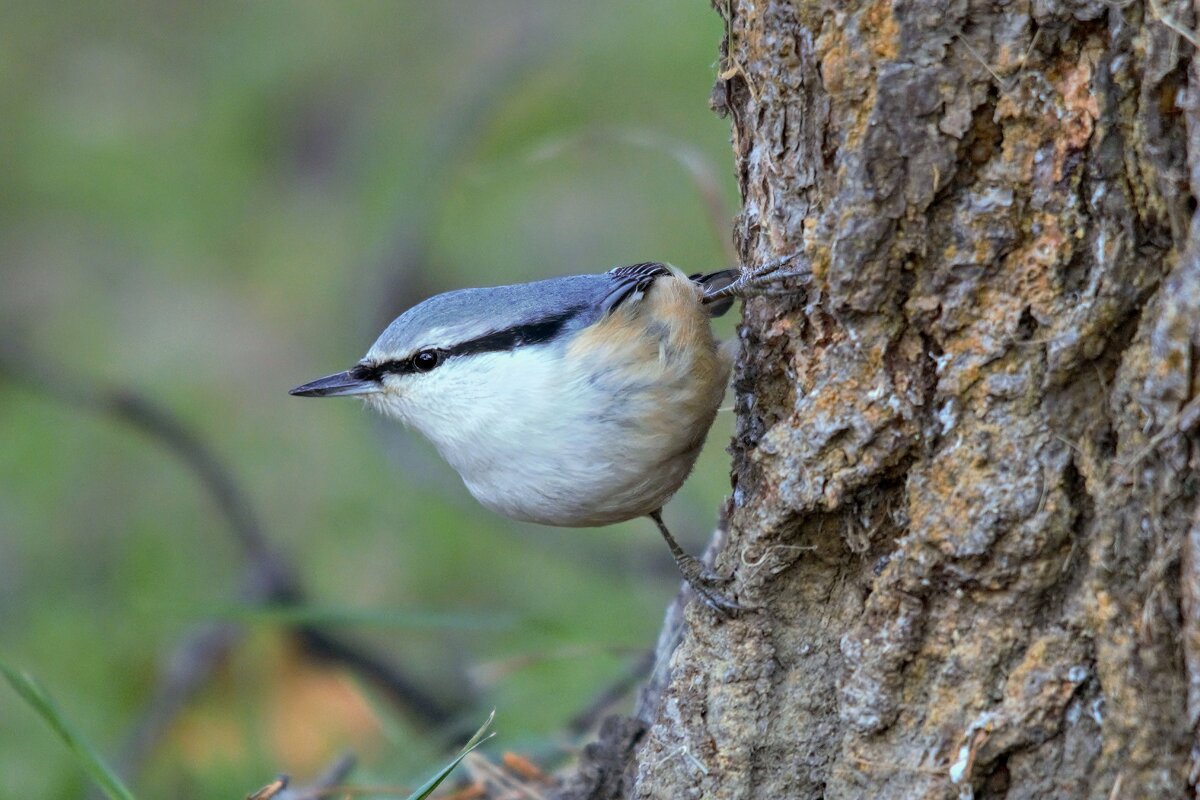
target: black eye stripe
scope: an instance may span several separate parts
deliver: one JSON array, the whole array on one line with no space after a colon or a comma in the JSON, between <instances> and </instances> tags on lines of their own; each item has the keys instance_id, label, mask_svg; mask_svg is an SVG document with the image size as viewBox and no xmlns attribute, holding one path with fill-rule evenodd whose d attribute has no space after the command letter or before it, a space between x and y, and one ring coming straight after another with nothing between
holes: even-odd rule
<instances>
[{"instance_id":1,"label":"black eye stripe","mask_svg":"<svg viewBox=\"0 0 1200 800\"><path fill-rule=\"evenodd\" d=\"M405 362L401 361L388 361L372 364L359 364L350 370L351 376L357 380L377 382L381 381L384 375L390 373L402 373Z\"/></svg>"},{"instance_id":2,"label":"black eye stripe","mask_svg":"<svg viewBox=\"0 0 1200 800\"><path fill-rule=\"evenodd\" d=\"M585 306L578 306L541 320L490 333L446 348L424 348L408 358L369 364L359 364L350 371L354 378L365 381L381 381L386 374L411 374L431 371L433 367L422 369L415 362L420 354L432 351L438 356L435 367L443 364L450 358L461 356L513 350L520 347L544 343L556 337L571 319L583 310Z\"/></svg>"},{"instance_id":3,"label":"black eye stripe","mask_svg":"<svg viewBox=\"0 0 1200 800\"><path fill-rule=\"evenodd\" d=\"M570 308L559 314L531 323L520 325L486 334L475 339L466 341L445 349L441 351L446 358L457 356L511 350L524 346L544 343L556 337L569 321L582 311L584 306Z\"/></svg>"}]
</instances>

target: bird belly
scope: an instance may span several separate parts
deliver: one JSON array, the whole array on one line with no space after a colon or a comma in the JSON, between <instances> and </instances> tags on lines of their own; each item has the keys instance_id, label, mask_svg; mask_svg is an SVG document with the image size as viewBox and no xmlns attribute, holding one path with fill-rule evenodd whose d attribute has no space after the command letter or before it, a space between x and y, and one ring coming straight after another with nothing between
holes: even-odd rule
<instances>
[{"instance_id":1,"label":"bird belly","mask_svg":"<svg viewBox=\"0 0 1200 800\"><path fill-rule=\"evenodd\" d=\"M614 415L600 423L593 418L566 419L528 440L518 453L513 453L500 468L475 473L463 472L464 481L474 497L485 507L511 518L542 524L569 527L601 526L631 519L661 508L683 483L692 468L702 443L693 437L679 437L683 441L664 441L657 431L647 430L639 419ZM643 436L655 437L655 446L647 447Z\"/></svg>"}]
</instances>

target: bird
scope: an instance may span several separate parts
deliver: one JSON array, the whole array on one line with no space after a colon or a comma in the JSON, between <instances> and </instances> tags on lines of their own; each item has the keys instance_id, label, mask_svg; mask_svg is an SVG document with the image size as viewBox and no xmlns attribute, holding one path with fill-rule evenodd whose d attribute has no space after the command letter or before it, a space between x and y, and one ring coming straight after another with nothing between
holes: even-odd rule
<instances>
[{"instance_id":1,"label":"bird","mask_svg":"<svg viewBox=\"0 0 1200 800\"><path fill-rule=\"evenodd\" d=\"M754 270L727 269L690 275L664 262L643 262L598 273L565 276L506 286L460 289L429 297L395 318L353 368L295 387L289 394L305 397L358 396L367 406L420 432L458 473L471 495L487 509L514 520L563 527L598 527L647 516L655 523L685 580L708 607L727 615L745 610L724 592L729 583L679 546L662 519L662 509L690 474L727 389L733 355L715 339L709 320L724 313L737 297L750 296L768 282L790 275L779 271L785 259Z\"/></svg>"}]
</instances>

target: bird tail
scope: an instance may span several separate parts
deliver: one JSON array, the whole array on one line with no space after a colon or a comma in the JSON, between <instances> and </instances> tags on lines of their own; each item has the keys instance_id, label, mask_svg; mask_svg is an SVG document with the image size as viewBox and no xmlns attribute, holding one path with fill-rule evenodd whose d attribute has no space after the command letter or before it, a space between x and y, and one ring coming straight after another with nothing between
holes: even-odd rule
<instances>
[{"instance_id":1,"label":"bird tail","mask_svg":"<svg viewBox=\"0 0 1200 800\"><path fill-rule=\"evenodd\" d=\"M708 273L697 273L688 277L703 289L704 295L702 302L707 306L710 317L718 317L723 315L732 305L735 299L733 295L711 298L710 296L733 283L740 274L738 269L725 269Z\"/></svg>"}]
</instances>

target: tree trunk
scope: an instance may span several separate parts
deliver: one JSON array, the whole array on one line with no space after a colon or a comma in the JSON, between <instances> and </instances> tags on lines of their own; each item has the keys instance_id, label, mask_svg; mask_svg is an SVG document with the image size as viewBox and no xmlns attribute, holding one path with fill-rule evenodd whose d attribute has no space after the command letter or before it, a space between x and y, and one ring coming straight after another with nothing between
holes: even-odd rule
<instances>
[{"instance_id":1,"label":"tree trunk","mask_svg":"<svg viewBox=\"0 0 1200 800\"><path fill-rule=\"evenodd\" d=\"M798 251L814 272L808 291L747 302L737 374L732 496L716 563L755 612L724 621L694 602L669 617L656 674L635 721L612 721L565 795L571 797L737 798L1192 797L1200 768L1200 505L1197 501L1200 314L1200 76L1193 62L1194 11L1181 2L800 2L731 0L714 106L730 116L743 210L735 225L739 249L748 265Z\"/></svg>"}]
</instances>

